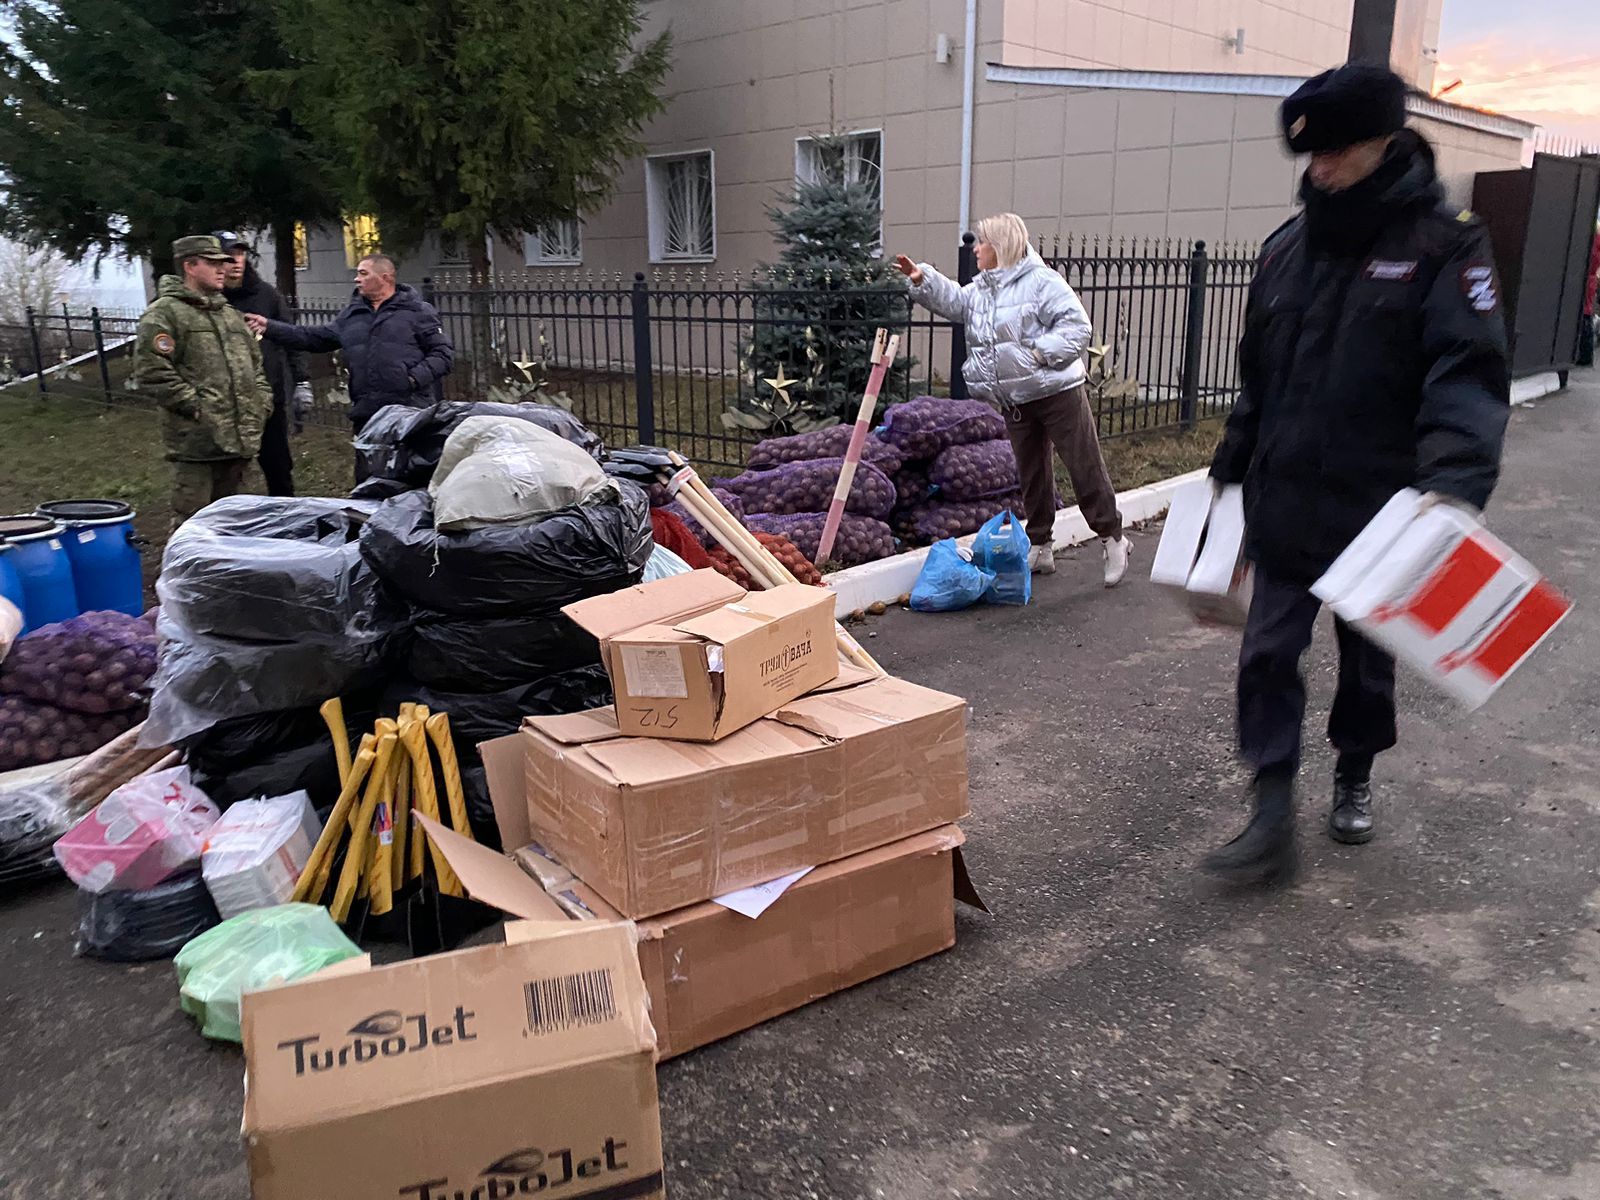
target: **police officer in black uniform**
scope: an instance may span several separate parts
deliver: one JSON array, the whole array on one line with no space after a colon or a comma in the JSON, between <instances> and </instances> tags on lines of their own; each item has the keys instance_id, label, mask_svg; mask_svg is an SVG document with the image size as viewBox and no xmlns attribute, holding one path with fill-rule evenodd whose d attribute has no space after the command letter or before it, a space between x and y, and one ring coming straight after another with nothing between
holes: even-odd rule
<instances>
[{"instance_id":1,"label":"police officer in black uniform","mask_svg":"<svg viewBox=\"0 0 1600 1200\"><path fill-rule=\"evenodd\" d=\"M1299 666L1320 608L1309 588L1399 488L1417 487L1433 502L1482 509L1496 483L1509 407L1509 368L1498 287L1485 231L1469 213L1444 205L1430 144L1405 125L1406 85L1385 68L1349 63L1308 81L1282 104L1281 123L1290 150L1311 156L1301 184L1302 211L1268 238L1251 288L1240 352L1242 390L1210 469L1216 484L1244 484L1247 523L1246 555L1255 565L1255 588L1242 643L1237 690L1239 739L1243 756L1255 773L1253 818L1242 834L1203 860L1203 869L1234 882L1286 881L1295 870L1294 780L1299 764L1306 691ZM1360 844L1373 837L1370 776L1374 756L1396 743L1393 659L1340 621L1336 626L1341 661L1328 734L1338 754L1328 832L1337 841Z\"/></svg>"}]
</instances>

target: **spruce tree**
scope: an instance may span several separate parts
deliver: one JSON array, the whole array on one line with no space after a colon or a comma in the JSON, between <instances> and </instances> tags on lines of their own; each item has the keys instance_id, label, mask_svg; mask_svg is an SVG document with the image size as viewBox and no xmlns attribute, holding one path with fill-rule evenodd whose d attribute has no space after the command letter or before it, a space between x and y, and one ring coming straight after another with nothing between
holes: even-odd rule
<instances>
[{"instance_id":1,"label":"spruce tree","mask_svg":"<svg viewBox=\"0 0 1600 1200\"><path fill-rule=\"evenodd\" d=\"M877 328L904 329L910 313L904 282L881 255L881 212L877 189L866 183L846 180L840 142L823 138L819 155L823 168L815 179L799 183L792 198L772 204L767 210L781 248L778 261L758 267L752 337L742 353L740 397L723 416L726 427L776 433L801 432L852 418L870 372L868 357ZM903 386L912 359L901 354L884 386L885 398ZM766 380L781 377L796 380L791 387L776 390Z\"/></svg>"},{"instance_id":2,"label":"spruce tree","mask_svg":"<svg viewBox=\"0 0 1600 1200\"><path fill-rule=\"evenodd\" d=\"M337 218L339 207L326 163L282 99L258 88L262 74L290 66L269 6L237 0L0 0L0 25L9 27L0 42L0 171L4 176L0 230L31 244L48 244L75 261L112 251L147 260L168 271L171 239L221 228L280 228Z\"/></svg>"}]
</instances>

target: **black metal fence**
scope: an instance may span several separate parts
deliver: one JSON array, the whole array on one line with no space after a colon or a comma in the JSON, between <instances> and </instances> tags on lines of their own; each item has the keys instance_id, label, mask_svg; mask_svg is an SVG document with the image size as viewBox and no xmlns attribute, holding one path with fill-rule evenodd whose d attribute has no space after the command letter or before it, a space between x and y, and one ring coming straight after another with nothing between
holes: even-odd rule
<instances>
[{"instance_id":1,"label":"black metal fence","mask_svg":"<svg viewBox=\"0 0 1600 1200\"><path fill-rule=\"evenodd\" d=\"M885 404L920 394L966 395L959 365L965 356L963 328L867 285L834 287L819 309L818 294L769 275L721 276L705 271L669 271L626 276L554 271L493 279L483 288L445 276L422 285L457 346L457 367L445 384L450 398L481 398L537 378L568 397L576 414L612 444L664 443L715 469L742 466L748 445L762 435L723 418L731 404L773 391L768 379L820 377L861 366L826 361L843 323L861 324L862 310L898 334L910 367L890 378ZM1088 359L1091 392L1103 437L1184 427L1228 410L1237 387L1234 357L1255 260L1254 246L1228 245L1213 253L1202 241L1071 239L1039 244L1040 253L1078 292L1095 327ZM137 400L126 384L134 314L30 312L23 326L0 326L0 383L21 377L44 393L101 394L111 401ZM781 324L801 325L807 363L753 361L759 333ZM312 422L343 428L347 409L337 371L325 363ZM954 275L965 284L977 274L970 234L957 253ZM305 303L298 316L309 325L333 320L340 304Z\"/></svg>"}]
</instances>

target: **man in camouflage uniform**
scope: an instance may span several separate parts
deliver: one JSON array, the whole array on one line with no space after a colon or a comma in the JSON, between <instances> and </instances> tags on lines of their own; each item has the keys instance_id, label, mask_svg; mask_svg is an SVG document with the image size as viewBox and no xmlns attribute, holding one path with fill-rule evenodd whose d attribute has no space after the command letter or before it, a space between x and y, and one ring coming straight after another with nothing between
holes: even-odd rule
<instances>
[{"instance_id":1,"label":"man in camouflage uniform","mask_svg":"<svg viewBox=\"0 0 1600 1200\"><path fill-rule=\"evenodd\" d=\"M222 294L228 257L215 236L190 235L172 243L176 274L160 279L157 299L145 310L139 325L135 359L135 381L140 392L154 398L165 411L167 458L174 463L173 517L174 528L213 501L243 491L246 468L260 447L264 425L274 406L258 342L239 313L228 305Z\"/></svg>"}]
</instances>

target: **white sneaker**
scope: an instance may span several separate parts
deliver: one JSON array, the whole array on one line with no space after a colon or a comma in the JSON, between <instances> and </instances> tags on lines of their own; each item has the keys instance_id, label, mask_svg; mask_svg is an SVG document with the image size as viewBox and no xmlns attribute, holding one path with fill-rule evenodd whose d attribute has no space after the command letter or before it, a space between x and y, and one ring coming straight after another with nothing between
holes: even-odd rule
<instances>
[{"instance_id":1,"label":"white sneaker","mask_svg":"<svg viewBox=\"0 0 1600 1200\"><path fill-rule=\"evenodd\" d=\"M1126 536L1121 536L1115 540L1102 539L1104 559L1104 583L1107 588L1114 587L1121 582L1128 570L1131 556L1132 544Z\"/></svg>"},{"instance_id":2,"label":"white sneaker","mask_svg":"<svg viewBox=\"0 0 1600 1200\"><path fill-rule=\"evenodd\" d=\"M1030 552L1028 563L1032 573L1038 575L1049 575L1054 573L1056 568L1052 544L1047 543L1033 546Z\"/></svg>"}]
</instances>

